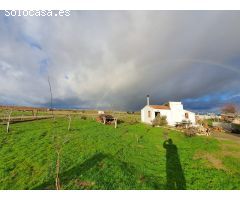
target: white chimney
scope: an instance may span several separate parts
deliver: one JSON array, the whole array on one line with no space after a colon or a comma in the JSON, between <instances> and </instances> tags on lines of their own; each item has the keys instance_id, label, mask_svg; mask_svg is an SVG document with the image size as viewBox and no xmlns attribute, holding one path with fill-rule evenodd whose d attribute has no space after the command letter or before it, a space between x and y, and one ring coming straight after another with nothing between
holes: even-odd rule
<instances>
[{"instance_id":1,"label":"white chimney","mask_svg":"<svg viewBox=\"0 0 240 200\"><path fill-rule=\"evenodd\" d=\"M149 95L147 95L147 105L149 105Z\"/></svg>"}]
</instances>

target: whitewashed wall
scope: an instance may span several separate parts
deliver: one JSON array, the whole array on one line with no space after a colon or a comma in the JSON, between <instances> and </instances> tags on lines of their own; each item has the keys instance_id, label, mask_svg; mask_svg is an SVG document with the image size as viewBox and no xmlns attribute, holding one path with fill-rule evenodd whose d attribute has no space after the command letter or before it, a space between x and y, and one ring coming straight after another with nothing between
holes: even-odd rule
<instances>
[{"instance_id":1,"label":"whitewashed wall","mask_svg":"<svg viewBox=\"0 0 240 200\"><path fill-rule=\"evenodd\" d=\"M182 104L178 102L170 102L170 106L171 110L158 109L154 109L151 107L147 105L141 110L141 121L148 124L151 124L155 117L155 112L160 112L161 117L162 116L166 116L167 118L168 125L175 126L177 122L181 122L184 120L189 120L194 126L196 122L195 119L195 113L189 112L191 111L183 110ZM151 115L149 118L148 115L148 111L151 111ZM188 113L188 119L185 118L185 113Z\"/></svg>"},{"instance_id":2,"label":"whitewashed wall","mask_svg":"<svg viewBox=\"0 0 240 200\"><path fill-rule=\"evenodd\" d=\"M141 111L141 121L145 123L151 124L153 119L155 118L152 117L153 109L149 106L145 106ZM149 119L148 115L148 111L151 111L151 116Z\"/></svg>"}]
</instances>

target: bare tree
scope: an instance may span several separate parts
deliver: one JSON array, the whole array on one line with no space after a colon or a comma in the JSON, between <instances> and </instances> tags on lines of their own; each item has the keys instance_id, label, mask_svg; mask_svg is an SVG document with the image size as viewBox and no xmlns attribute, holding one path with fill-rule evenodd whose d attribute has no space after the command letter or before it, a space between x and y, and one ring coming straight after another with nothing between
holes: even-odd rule
<instances>
[{"instance_id":1,"label":"bare tree","mask_svg":"<svg viewBox=\"0 0 240 200\"><path fill-rule=\"evenodd\" d=\"M55 151L57 156L56 161L56 168L55 183L56 190L60 190L61 189L60 180L60 175L59 177L60 169L60 155L62 147L61 143L60 145L59 137L58 137L54 135L53 138L53 142Z\"/></svg>"},{"instance_id":2,"label":"bare tree","mask_svg":"<svg viewBox=\"0 0 240 200\"><path fill-rule=\"evenodd\" d=\"M48 75L48 81L50 93L51 106L50 110L51 109L53 119L55 120L55 117L53 111L53 100L52 89L50 79Z\"/></svg>"},{"instance_id":3,"label":"bare tree","mask_svg":"<svg viewBox=\"0 0 240 200\"><path fill-rule=\"evenodd\" d=\"M237 109L235 105L233 104L227 104L223 106L221 110L222 112L222 113L226 114L230 113L235 114L237 111Z\"/></svg>"},{"instance_id":4,"label":"bare tree","mask_svg":"<svg viewBox=\"0 0 240 200\"><path fill-rule=\"evenodd\" d=\"M112 110L112 114L114 118L114 127L117 128L117 119L114 106L112 105L114 104L111 104Z\"/></svg>"},{"instance_id":5,"label":"bare tree","mask_svg":"<svg viewBox=\"0 0 240 200\"><path fill-rule=\"evenodd\" d=\"M115 129L116 127L117 129L117 118L114 118Z\"/></svg>"},{"instance_id":6,"label":"bare tree","mask_svg":"<svg viewBox=\"0 0 240 200\"><path fill-rule=\"evenodd\" d=\"M69 141L69 138L65 137L67 136L61 137L59 137L54 135L53 138L54 147L57 155L56 162L56 169L55 180L55 184L56 190L60 190L61 188L60 173L61 161L61 157L62 149L63 145Z\"/></svg>"},{"instance_id":7,"label":"bare tree","mask_svg":"<svg viewBox=\"0 0 240 200\"><path fill-rule=\"evenodd\" d=\"M57 140L57 136L56 138L55 133L53 136L54 140L53 142L55 146L55 150L57 155L56 164L56 169L55 186L57 190L60 190L61 189L59 173L60 173L60 160L61 146L59 142ZM52 114L52 118L54 119L55 122L55 117L53 111L53 100L52 89L50 79L48 75L48 80L50 95L50 101L51 103L50 110ZM54 132L54 123L52 123L52 128Z\"/></svg>"},{"instance_id":8,"label":"bare tree","mask_svg":"<svg viewBox=\"0 0 240 200\"><path fill-rule=\"evenodd\" d=\"M68 116L69 121L68 126L68 131L70 131L71 127L71 123L72 119L70 113Z\"/></svg>"},{"instance_id":9,"label":"bare tree","mask_svg":"<svg viewBox=\"0 0 240 200\"><path fill-rule=\"evenodd\" d=\"M61 188L59 175L60 169L60 150L62 149L56 149L57 156L56 167L56 172L55 185L57 190L60 190Z\"/></svg>"},{"instance_id":10,"label":"bare tree","mask_svg":"<svg viewBox=\"0 0 240 200\"><path fill-rule=\"evenodd\" d=\"M56 159L56 167L55 165L56 169L55 180L55 184L56 190L60 190L61 189L60 180L60 175L59 177L60 169L60 156L62 148L61 142L60 138L61 140L61 138L54 134L53 137L53 145L57 156Z\"/></svg>"},{"instance_id":11,"label":"bare tree","mask_svg":"<svg viewBox=\"0 0 240 200\"><path fill-rule=\"evenodd\" d=\"M9 133L10 129L10 124L12 111L11 109L8 113L7 122L7 129L6 127L7 133Z\"/></svg>"},{"instance_id":12,"label":"bare tree","mask_svg":"<svg viewBox=\"0 0 240 200\"><path fill-rule=\"evenodd\" d=\"M138 135L135 135L137 143L139 143L139 139Z\"/></svg>"}]
</instances>

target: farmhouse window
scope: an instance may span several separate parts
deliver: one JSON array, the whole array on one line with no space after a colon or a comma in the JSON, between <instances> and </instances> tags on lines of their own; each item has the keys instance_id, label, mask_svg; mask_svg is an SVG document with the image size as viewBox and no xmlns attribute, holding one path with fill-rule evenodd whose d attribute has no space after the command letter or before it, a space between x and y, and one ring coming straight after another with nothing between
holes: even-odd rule
<instances>
[{"instance_id":1,"label":"farmhouse window","mask_svg":"<svg viewBox=\"0 0 240 200\"><path fill-rule=\"evenodd\" d=\"M185 113L185 118L188 119L189 119L189 114L187 113Z\"/></svg>"},{"instance_id":2,"label":"farmhouse window","mask_svg":"<svg viewBox=\"0 0 240 200\"><path fill-rule=\"evenodd\" d=\"M148 116L150 119L151 115L151 111L148 111Z\"/></svg>"}]
</instances>

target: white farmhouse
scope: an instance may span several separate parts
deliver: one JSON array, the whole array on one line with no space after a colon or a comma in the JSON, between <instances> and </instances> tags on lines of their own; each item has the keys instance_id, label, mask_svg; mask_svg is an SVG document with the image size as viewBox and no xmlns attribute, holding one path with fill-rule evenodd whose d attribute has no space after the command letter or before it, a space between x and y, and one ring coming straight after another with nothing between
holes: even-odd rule
<instances>
[{"instance_id":1,"label":"white farmhouse","mask_svg":"<svg viewBox=\"0 0 240 200\"><path fill-rule=\"evenodd\" d=\"M195 113L188 111L183 109L183 104L180 102L169 102L168 104L164 105L150 105L149 102L149 94L147 97L147 104L141 111L141 121L148 124L152 124L153 121L157 115L164 116L166 116L166 118L168 125L173 126L174 126L178 123L180 123L184 121L189 122L193 125L195 125L196 121L195 120Z\"/></svg>"}]
</instances>

